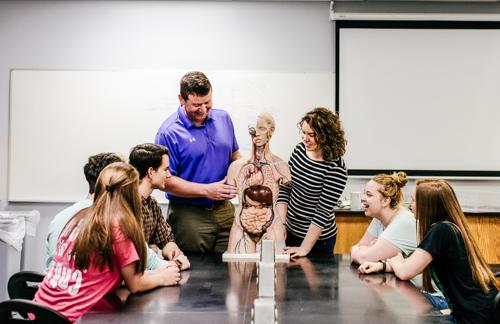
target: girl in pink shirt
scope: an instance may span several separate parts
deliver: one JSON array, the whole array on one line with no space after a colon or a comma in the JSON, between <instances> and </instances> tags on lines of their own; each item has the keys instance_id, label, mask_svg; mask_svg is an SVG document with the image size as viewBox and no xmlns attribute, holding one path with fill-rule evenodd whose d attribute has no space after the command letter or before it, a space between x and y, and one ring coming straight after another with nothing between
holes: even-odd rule
<instances>
[{"instance_id":1,"label":"girl in pink shirt","mask_svg":"<svg viewBox=\"0 0 500 324\"><path fill-rule=\"evenodd\" d=\"M138 174L133 167L125 163L118 162L108 165L101 173L96 184L94 203L87 212L77 214L67 225L60 236L54 256L54 262L36 293L34 301L42 303L56 310L74 322L92 307L106 294L115 290L124 279L127 288L133 293L147 290L160 286L176 285L180 279L179 268L170 265L156 270L144 272L147 259L145 240L141 225L141 203L138 191Z\"/></svg>"}]
</instances>

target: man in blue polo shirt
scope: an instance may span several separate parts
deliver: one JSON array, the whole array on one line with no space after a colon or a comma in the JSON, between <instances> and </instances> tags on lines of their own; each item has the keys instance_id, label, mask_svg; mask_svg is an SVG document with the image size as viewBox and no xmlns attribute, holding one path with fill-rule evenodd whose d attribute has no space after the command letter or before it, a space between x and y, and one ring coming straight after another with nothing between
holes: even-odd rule
<instances>
[{"instance_id":1,"label":"man in blue polo shirt","mask_svg":"<svg viewBox=\"0 0 500 324\"><path fill-rule=\"evenodd\" d=\"M168 221L172 228L178 245L184 252L224 252L227 248L230 229L234 218L234 206L227 200L237 196L237 187L225 183L229 164L240 157L239 148L235 137L233 124L227 112L212 107L212 87L207 77L202 72L194 71L186 74L181 78L179 99L180 105L176 111L164 121L156 135L155 143L168 147L171 177L167 179L166 189L169 202Z\"/></svg>"}]
</instances>

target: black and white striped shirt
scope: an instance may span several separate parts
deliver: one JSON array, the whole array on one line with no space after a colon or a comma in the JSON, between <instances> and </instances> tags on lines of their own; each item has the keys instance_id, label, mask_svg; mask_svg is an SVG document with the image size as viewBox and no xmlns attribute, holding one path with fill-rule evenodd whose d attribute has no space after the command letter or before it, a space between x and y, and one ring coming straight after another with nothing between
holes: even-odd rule
<instances>
[{"instance_id":1,"label":"black and white striped shirt","mask_svg":"<svg viewBox=\"0 0 500 324\"><path fill-rule=\"evenodd\" d=\"M290 170L292 177L292 182L288 185L281 186L277 201L279 203L288 203L288 209L286 223L286 230L299 237L305 237L311 223L323 229L319 239L323 240L333 237L337 232L337 228L335 220L334 208L339 200L347 182L347 172L342 157L332 161L316 161L309 158L306 154L304 143L299 143L295 148L289 161Z\"/></svg>"}]
</instances>

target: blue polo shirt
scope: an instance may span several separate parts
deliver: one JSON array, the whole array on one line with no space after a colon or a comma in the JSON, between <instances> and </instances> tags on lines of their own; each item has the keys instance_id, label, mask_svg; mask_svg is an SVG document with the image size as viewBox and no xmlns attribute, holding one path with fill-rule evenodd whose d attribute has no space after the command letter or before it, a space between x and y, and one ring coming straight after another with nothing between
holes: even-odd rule
<instances>
[{"instance_id":1,"label":"blue polo shirt","mask_svg":"<svg viewBox=\"0 0 500 324\"><path fill-rule=\"evenodd\" d=\"M204 124L198 127L188 118L182 106L179 106L178 110L165 120L156 134L155 143L167 147L169 151L170 173L190 182L203 183L210 183L220 181L226 176L228 168L231 162L232 153L238 151L239 147L237 143L231 118L227 112L216 108L211 109ZM218 203L206 198L181 198L167 193L168 200L173 203L203 206Z\"/></svg>"}]
</instances>

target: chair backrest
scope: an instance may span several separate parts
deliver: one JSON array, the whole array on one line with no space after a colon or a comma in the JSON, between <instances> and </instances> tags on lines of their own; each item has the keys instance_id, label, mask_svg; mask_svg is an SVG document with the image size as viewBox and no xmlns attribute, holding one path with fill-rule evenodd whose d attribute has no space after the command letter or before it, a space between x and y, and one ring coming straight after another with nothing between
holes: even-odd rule
<instances>
[{"instance_id":1,"label":"chair backrest","mask_svg":"<svg viewBox=\"0 0 500 324\"><path fill-rule=\"evenodd\" d=\"M13 275L9 278L8 285L8 293L10 299L26 299L31 300L34 298L35 294L38 289L38 285L36 283L43 281L44 275L38 272L28 271L22 271Z\"/></svg>"},{"instance_id":2,"label":"chair backrest","mask_svg":"<svg viewBox=\"0 0 500 324\"><path fill-rule=\"evenodd\" d=\"M494 318L496 323L500 323L500 293L499 291L494 299Z\"/></svg>"},{"instance_id":3,"label":"chair backrest","mask_svg":"<svg viewBox=\"0 0 500 324\"><path fill-rule=\"evenodd\" d=\"M71 322L60 313L41 304L32 301L21 299L14 299L6 301L0 303L0 321L2 324L15 323L27 323L27 320L18 315L19 313L32 314L34 318L29 323L35 324L39 323L62 324L70 324Z\"/></svg>"},{"instance_id":4,"label":"chair backrest","mask_svg":"<svg viewBox=\"0 0 500 324\"><path fill-rule=\"evenodd\" d=\"M494 305L493 303L494 311L494 317L496 322L499 323L500 323L500 292L498 292L494 299ZM493 273L496 278L500 278L500 272Z\"/></svg>"}]
</instances>

